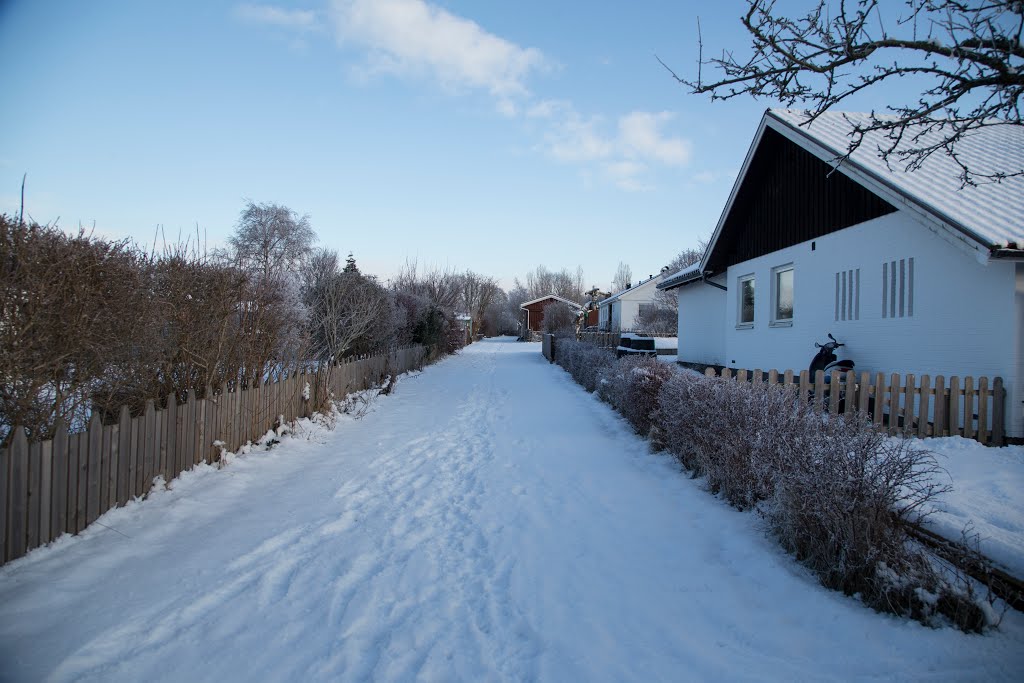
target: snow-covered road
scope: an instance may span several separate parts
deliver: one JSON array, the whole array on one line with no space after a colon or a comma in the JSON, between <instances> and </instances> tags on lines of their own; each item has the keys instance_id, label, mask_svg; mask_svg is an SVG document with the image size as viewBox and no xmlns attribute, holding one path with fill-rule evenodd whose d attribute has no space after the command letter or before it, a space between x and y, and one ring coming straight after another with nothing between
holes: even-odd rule
<instances>
[{"instance_id":1,"label":"snow-covered road","mask_svg":"<svg viewBox=\"0 0 1024 683\"><path fill-rule=\"evenodd\" d=\"M668 457L653 455L615 414L542 359L538 345L489 339L402 382L365 417L236 460L222 471L203 467L139 503L109 513L87 531L0 569L0 680L194 681L523 680L569 681L744 680L1017 680L1024 667L1024 618L1011 612L999 633L978 638L872 613L853 600L823 589L761 533L756 516L733 511L683 475Z\"/></svg>"}]
</instances>

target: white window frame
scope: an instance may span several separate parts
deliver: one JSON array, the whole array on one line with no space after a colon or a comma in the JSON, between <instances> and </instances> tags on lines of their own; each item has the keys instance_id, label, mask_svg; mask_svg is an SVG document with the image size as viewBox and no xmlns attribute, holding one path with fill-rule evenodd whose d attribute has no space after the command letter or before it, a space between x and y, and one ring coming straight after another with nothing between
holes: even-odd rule
<instances>
[{"instance_id":1,"label":"white window frame","mask_svg":"<svg viewBox=\"0 0 1024 683\"><path fill-rule=\"evenodd\" d=\"M756 321L756 308L757 300L756 277L755 273L750 273L737 278L737 319L736 329L752 329ZM744 283L749 281L754 283L754 299L752 312L753 316L750 321L743 321L742 317L743 313L743 287Z\"/></svg>"},{"instance_id":2,"label":"white window frame","mask_svg":"<svg viewBox=\"0 0 1024 683\"><path fill-rule=\"evenodd\" d=\"M771 269L771 320L768 326L775 327L790 327L793 323L793 316L786 318L781 318L777 317L779 306L779 294L778 277L782 272L791 271L794 273L793 278L794 310L795 312L795 267L793 262L777 266Z\"/></svg>"}]
</instances>

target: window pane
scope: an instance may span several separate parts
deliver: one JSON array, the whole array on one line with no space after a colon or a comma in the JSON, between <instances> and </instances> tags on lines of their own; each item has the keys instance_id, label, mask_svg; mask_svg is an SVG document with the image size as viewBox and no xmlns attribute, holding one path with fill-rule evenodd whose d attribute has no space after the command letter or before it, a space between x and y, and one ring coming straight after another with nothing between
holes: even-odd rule
<instances>
[{"instance_id":1,"label":"window pane","mask_svg":"<svg viewBox=\"0 0 1024 683\"><path fill-rule=\"evenodd\" d=\"M754 320L754 307L755 285L754 279L748 279L741 282L740 323L752 323Z\"/></svg>"},{"instance_id":2,"label":"window pane","mask_svg":"<svg viewBox=\"0 0 1024 683\"><path fill-rule=\"evenodd\" d=\"M788 320L793 318L794 303L793 280L794 269L787 269L776 273L776 294L777 298L775 316L776 320Z\"/></svg>"}]
</instances>

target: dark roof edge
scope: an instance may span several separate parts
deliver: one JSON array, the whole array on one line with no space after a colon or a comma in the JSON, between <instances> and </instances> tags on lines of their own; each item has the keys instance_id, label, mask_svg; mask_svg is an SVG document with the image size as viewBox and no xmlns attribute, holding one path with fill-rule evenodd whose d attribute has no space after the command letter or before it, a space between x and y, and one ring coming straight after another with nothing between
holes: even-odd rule
<instances>
[{"instance_id":1,"label":"dark roof edge","mask_svg":"<svg viewBox=\"0 0 1024 683\"><path fill-rule=\"evenodd\" d=\"M703 279L703 274L701 270L697 270L663 282L657 285L658 290L666 291L680 287Z\"/></svg>"},{"instance_id":2,"label":"dark roof edge","mask_svg":"<svg viewBox=\"0 0 1024 683\"><path fill-rule=\"evenodd\" d=\"M775 115L772 110L768 109L765 115L789 130L795 132L809 142L826 152L834 155L830 161L837 170L842 171L842 166L847 165L905 200L971 239L975 244L986 249L991 253L999 249L999 245L990 244L968 228L941 211L898 187L888 180L855 161L849 158L843 158L845 154L834 149L810 133L807 129L797 126Z\"/></svg>"}]
</instances>

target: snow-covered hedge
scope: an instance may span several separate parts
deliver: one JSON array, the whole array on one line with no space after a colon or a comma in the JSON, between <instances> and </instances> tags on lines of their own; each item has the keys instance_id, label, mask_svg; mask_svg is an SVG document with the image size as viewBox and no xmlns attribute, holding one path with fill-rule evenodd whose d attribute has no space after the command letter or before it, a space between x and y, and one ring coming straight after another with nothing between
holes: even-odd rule
<instances>
[{"instance_id":1,"label":"snow-covered hedge","mask_svg":"<svg viewBox=\"0 0 1024 683\"><path fill-rule=\"evenodd\" d=\"M978 598L971 588L908 537L906 523L919 521L921 513L942 490L935 486L937 463L920 441L889 439L863 415L824 415L793 389L707 377L648 358L627 357L616 360L610 352L565 338L556 347L556 360L581 384L617 409L641 435L649 435L655 448L670 451L695 476L703 476L710 490L738 508L757 510L781 545L818 576L824 586L859 596L873 608L910 617L932 626L946 619L965 630L979 631L997 621L987 602Z\"/></svg>"},{"instance_id":2,"label":"snow-covered hedge","mask_svg":"<svg viewBox=\"0 0 1024 683\"><path fill-rule=\"evenodd\" d=\"M612 366L616 360L614 352L588 344L577 342L569 338L559 338L556 343L555 361L560 365L582 386L589 392L594 392L598 387L599 377L604 370Z\"/></svg>"},{"instance_id":3,"label":"snow-covered hedge","mask_svg":"<svg viewBox=\"0 0 1024 683\"><path fill-rule=\"evenodd\" d=\"M598 395L614 407L630 424L638 433L644 436L649 435L658 406L659 391L662 384L676 374L674 368L649 356L625 356L603 370L599 379Z\"/></svg>"}]
</instances>

